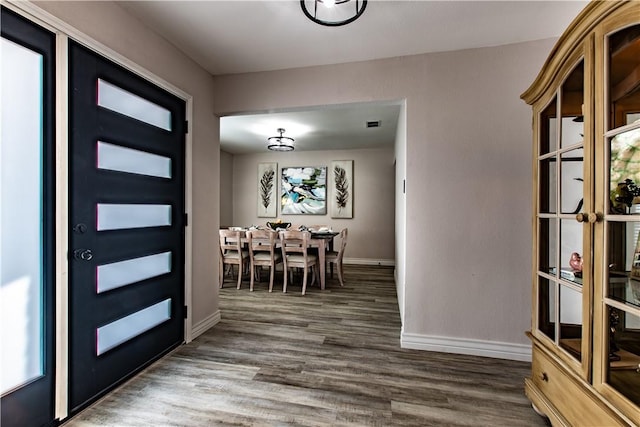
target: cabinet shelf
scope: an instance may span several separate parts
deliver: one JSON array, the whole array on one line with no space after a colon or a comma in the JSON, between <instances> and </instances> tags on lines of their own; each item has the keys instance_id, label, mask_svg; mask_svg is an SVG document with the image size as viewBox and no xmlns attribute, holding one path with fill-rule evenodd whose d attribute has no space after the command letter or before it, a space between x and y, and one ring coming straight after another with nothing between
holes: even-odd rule
<instances>
[{"instance_id":1,"label":"cabinet shelf","mask_svg":"<svg viewBox=\"0 0 640 427\"><path fill-rule=\"evenodd\" d=\"M640 376L637 371L640 367L640 356L625 350L618 350L615 354L621 359L613 361L609 364L611 370L632 370L639 378ZM564 339L560 340L560 346L562 347L570 353L576 356L580 356L582 349L581 351L582 340L578 338L572 339Z\"/></svg>"}]
</instances>

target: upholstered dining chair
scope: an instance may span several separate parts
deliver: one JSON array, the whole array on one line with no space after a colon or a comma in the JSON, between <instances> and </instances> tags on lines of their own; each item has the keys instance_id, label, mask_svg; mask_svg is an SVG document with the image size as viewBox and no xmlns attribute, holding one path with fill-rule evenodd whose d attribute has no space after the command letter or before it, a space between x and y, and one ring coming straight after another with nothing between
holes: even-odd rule
<instances>
[{"instance_id":1,"label":"upholstered dining chair","mask_svg":"<svg viewBox=\"0 0 640 427\"><path fill-rule=\"evenodd\" d=\"M276 250L276 246L278 237L278 233L270 230L251 230L246 232L250 261L251 278L250 283L250 291L254 290L254 280L257 267L268 266L270 270L269 292L272 292L276 265L282 262L282 254Z\"/></svg>"},{"instance_id":2,"label":"upholstered dining chair","mask_svg":"<svg viewBox=\"0 0 640 427\"><path fill-rule=\"evenodd\" d=\"M340 286L344 286L343 274L343 257L347 242L348 230L347 228L343 228L340 233L339 236L341 240L340 247L338 251L330 251L326 253L325 258L326 262L330 264L335 264L338 274Z\"/></svg>"},{"instance_id":3,"label":"upholstered dining chair","mask_svg":"<svg viewBox=\"0 0 640 427\"><path fill-rule=\"evenodd\" d=\"M315 275L317 271L318 259L317 255L309 253L308 246L311 239L311 233L307 231L280 231L279 234L281 245L284 269L284 277L283 292L287 292L288 276L288 268L302 268L303 272L302 295L305 295L307 283L308 273L312 272L312 279L311 286L315 281Z\"/></svg>"},{"instance_id":4,"label":"upholstered dining chair","mask_svg":"<svg viewBox=\"0 0 640 427\"><path fill-rule=\"evenodd\" d=\"M241 288L242 275L249 260L249 254L247 250L242 249L242 237L245 233L241 231L223 230L219 230L219 243L220 255L219 260L219 287L222 288L224 281L224 269L225 265L229 265L233 271L233 265L238 265L238 272L237 289Z\"/></svg>"}]
</instances>

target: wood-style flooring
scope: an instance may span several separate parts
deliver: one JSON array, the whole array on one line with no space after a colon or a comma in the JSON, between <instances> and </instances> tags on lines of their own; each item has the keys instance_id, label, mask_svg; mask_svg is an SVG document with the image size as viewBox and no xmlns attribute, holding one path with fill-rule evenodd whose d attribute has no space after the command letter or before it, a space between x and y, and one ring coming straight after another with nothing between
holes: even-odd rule
<instances>
[{"instance_id":1,"label":"wood-style flooring","mask_svg":"<svg viewBox=\"0 0 640 427\"><path fill-rule=\"evenodd\" d=\"M345 270L345 287L341 288L336 277L327 279L327 290L309 287L305 296L300 295L300 279L296 279L286 295L281 292L281 277L277 279L273 294L267 292L268 282L257 283L254 292L249 292L248 280L237 291L234 279L228 278L220 294L221 322L189 344L182 346L69 421L66 426L444 426L547 426L548 422L534 412L523 391L523 381L530 371L530 363L404 349L400 348L400 320L392 268L346 265Z\"/></svg>"}]
</instances>

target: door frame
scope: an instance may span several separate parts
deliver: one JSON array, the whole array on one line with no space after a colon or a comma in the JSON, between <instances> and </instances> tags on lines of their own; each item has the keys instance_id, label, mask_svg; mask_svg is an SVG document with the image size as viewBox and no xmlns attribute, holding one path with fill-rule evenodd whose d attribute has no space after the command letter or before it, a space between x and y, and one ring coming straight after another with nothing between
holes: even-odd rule
<instances>
[{"instance_id":1,"label":"door frame","mask_svg":"<svg viewBox=\"0 0 640 427\"><path fill-rule=\"evenodd\" d=\"M189 124L189 129L185 136L185 211L192 219L193 191L192 143L193 133L193 96L139 65L124 56L29 2L6 0L0 0L2 5L56 34L56 78L55 109L56 113L55 160L56 197L55 204L55 230L56 236L55 259L55 307L56 313L55 348L55 395L54 418L62 420L69 416L68 397L69 326L68 322L69 310L68 302L69 294L69 268L67 256L69 249L69 237L68 220L69 200L68 125L69 121L68 100L68 40L71 39L183 100L186 104L185 117ZM187 314L184 324L184 339L187 344L193 339L192 322L192 250L193 244L192 228L191 221L185 228L185 239L184 302L186 306Z\"/></svg>"}]
</instances>

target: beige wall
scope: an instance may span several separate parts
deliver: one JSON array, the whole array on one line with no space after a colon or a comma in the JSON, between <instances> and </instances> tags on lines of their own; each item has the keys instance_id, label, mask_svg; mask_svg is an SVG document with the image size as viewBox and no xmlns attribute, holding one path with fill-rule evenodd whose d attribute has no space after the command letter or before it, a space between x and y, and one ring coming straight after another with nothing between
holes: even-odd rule
<instances>
[{"instance_id":1,"label":"beige wall","mask_svg":"<svg viewBox=\"0 0 640 427\"><path fill-rule=\"evenodd\" d=\"M335 230L349 228L348 244L345 254L346 262L373 263L382 261L388 264L394 260L394 157L393 148L384 149L317 151L294 151L290 153L276 153L268 152L257 154L234 155L233 180L228 183L221 182L221 186L231 185L233 189L233 226L263 225L272 219L257 217L257 168L259 162L278 162L278 169L288 166L329 166L332 160L354 160L353 179L354 215L353 219L332 219L328 208L326 215L281 215L278 206L278 219L300 225L328 224Z\"/></svg>"},{"instance_id":2,"label":"beige wall","mask_svg":"<svg viewBox=\"0 0 640 427\"><path fill-rule=\"evenodd\" d=\"M212 115L343 103L398 100L406 100L406 216L397 220L407 231L397 239L403 247L397 252L404 266L403 345L437 350L440 338L445 351L480 353L493 345L499 356L529 348L522 331L529 329L530 288L531 110L518 97L536 75L554 42L549 40L489 48L403 57L349 64L217 77L213 79L163 38L148 30L117 5L108 2L37 2L39 6L188 93L194 96L193 139L193 284L193 323L197 323L218 311L215 278L217 274L215 230L219 227L219 121Z\"/></svg>"},{"instance_id":3,"label":"beige wall","mask_svg":"<svg viewBox=\"0 0 640 427\"><path fill-rule=\"evenodd\" d=\"M154 74L193 96L193 119L191 124L193 157L193 211L189 222L194 231L191 251L193 256L192 324L196 325L218 312L217 277L218 273L217 252L217 229L219 225L219 137L218 122L214 116L213 105L214 89L212 76L160 36L150 31L116 4L111 2L57 2L45 1L36 3L39 7Z\"/></svg>"},{"instance_id":4,"label":"beige wall","mask_svg":"<svg viewBox=\"0 0 640 427\"><path fill-rule=\"evenodd\" d=\"M268 72L221 76L215 77L216 113L262 111L318 105L389 100L406 100L406 218L397 220L406 226L404 253L407 257L398 261L405 264L402 344L411 347L525 359L531 354L523 331L530 329L531 183L531 111L518 97L536 75L553 44L553 39L497 47L403 57L374 61Z\"/></svg>"},{"instance_id":5,"label":"beige wall","mask_svg":"<svg viewBox=\"0 0 640 427\"><path fill-rule=\"evenodd\" d=\"M220 155L220 227L227 227L234 224L233 211L233 207L234 193L233 189L234 169L233 165L234 159L234 155L221 150Z\"/></svg>"}]
</instances>

